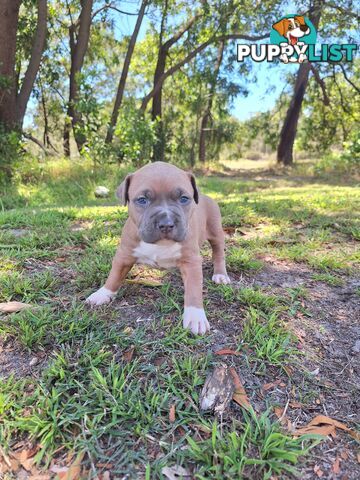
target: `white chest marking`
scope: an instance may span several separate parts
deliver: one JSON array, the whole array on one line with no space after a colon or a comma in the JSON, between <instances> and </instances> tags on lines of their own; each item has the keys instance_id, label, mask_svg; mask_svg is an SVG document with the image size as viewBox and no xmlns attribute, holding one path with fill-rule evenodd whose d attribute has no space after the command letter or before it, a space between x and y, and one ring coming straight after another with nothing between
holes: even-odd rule
<instances>
[{"instance_id":1,"label":"white chest marking","mask_svg":"<svg viewBox=\"0 0 360 480\"><path fill-rule=\"evenodd\" d=\"M155 267L168 269L176 266L176 262L181 256L181 244L168 240L164 240L156 244L152 244L141 241L137 247L133 251L133 256L137 259L137 263L149 265Z\"/></svg>"}]
</instances>

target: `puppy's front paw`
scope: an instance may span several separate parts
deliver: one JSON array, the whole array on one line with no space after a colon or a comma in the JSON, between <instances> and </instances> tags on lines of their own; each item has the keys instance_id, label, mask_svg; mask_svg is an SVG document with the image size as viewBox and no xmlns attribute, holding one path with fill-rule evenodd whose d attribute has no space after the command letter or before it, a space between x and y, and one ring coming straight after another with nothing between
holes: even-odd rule
<instances>
[{"instance_id":1,"label":"puppy's front paw","mask_svg":"<svg viewBox=\"0 0 360 480\"><path fill-rule=\"evenodd\" d=\"M210 325L207 319L204 309L189 306L184 308L183 322L183 327L187 329L191 330L192 333L201 335L205 333L210 330Z\"/></svg>"},{"instance_id":2,"label":"puppy's front paw","mask_svg":"<svg viewBox=\"0 0 360 480\"><path fill-rule=\"evenodd\" d=\"M212 281L217 284L230 284L231 282L231 281L227 274L214 274L212 277Z\"/></svg>"},{"instance_id":3,"label":"puppy's front paw","mask_svg":"<svg viewBox=\"0 0 360 480\"><path fill-rule=\"evenodd\" d=\"M86 303L93 306L98 306L109 303L116 295L116 292L114 292L104 287L101 287L101 288L89 296L85 301L85 303Z\"/></svg>"}]
</instances>

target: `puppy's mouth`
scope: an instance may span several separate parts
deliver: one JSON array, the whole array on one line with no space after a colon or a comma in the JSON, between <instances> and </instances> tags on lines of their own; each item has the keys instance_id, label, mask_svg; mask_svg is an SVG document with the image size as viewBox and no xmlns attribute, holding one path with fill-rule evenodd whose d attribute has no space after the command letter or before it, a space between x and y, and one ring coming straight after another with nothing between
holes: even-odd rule
<instances>
[{"instance_id":1,"label":"puppy's mouth","mask_svg":"<svg viewBox=\"0 0 360 480\"><path fill-rule=\"evenodd\" d=\"M289 39L292 46L293 44L293 46L297 44L298 40L298 38L290 34L289 35Z\"/></svg>"}]
</instances>

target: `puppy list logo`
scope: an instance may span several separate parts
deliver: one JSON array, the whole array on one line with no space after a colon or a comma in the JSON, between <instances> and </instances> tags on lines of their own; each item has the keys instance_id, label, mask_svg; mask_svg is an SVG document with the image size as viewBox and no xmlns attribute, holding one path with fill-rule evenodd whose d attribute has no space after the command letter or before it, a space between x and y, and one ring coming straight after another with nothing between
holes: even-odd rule
<instances>
[{"instance_id":1,"label":"puppy list logo","mask_svg":"<svg viewBox=\"0 0 360 480\"><path fill-rule=\"evenodd\" d=\"M255 44L237 44L237 61L242 62L248 57L257 62L267 61L272 62L278 58L284 63L303 63L307 61L314 62L331 62L335 63L340 62L345 58L346 61L353 61L354 56L357 49L357 44L320 44L320 50L316 50L316 41L317 33L315 28L311 21L305 16L292 14L284 16L278 21L272 25L272 29L270 33L270 43L257 45Z\"/></svg>"}]
</instances>

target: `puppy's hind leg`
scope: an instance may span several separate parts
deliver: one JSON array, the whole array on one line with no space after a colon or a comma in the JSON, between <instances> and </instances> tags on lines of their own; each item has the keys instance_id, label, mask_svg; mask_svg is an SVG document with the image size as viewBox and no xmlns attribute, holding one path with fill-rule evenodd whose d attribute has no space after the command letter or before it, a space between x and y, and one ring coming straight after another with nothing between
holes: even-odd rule
<instances>
[{"instance_id":1,"label":"puppy's hind leg","mask_svg":"<svg viewBox=\"0 0 360 480\"><path fill-rule=\"evenodd\" d=\"M221 239L220 237L209 239L212 249L212 256L213 260L214 272L212 278L213 281L218 284L230 284L231 282L226 270L225 257L225 248L224 235L221 229Z\"/></svg>"},{"instance_id":2,"label":"puppy's hind leg","mask_svg":"<svg viewBox=\"0 0 360 480\"><path fill-rule=\"evenodd\" d=\"M208 228L208 239L210 244L212 248L212 257L213 261L214 271L212 278L213 281L218 284L227 284L231 283L231 282L227 274L225 260L225 237L224 232L222 227L220 211L216 204L216 208L212 213L212 221Z\"/></svg>"}]
</instances>

